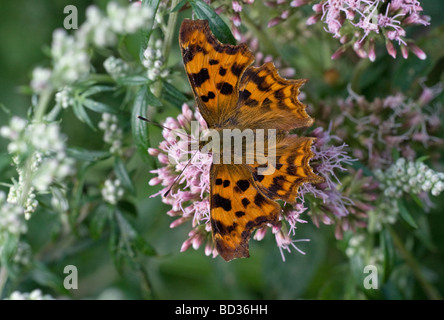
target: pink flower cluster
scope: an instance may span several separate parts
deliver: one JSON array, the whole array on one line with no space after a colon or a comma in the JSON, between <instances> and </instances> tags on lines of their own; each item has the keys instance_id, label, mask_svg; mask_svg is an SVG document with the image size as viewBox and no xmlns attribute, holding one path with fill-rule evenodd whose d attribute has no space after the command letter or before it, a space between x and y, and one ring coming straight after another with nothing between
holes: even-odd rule
<instances>
[{"instance_id":1,"label":"pink flower cluster","mask_svg":"<svg viewBox=\"0 0 444 320\"><path fill-rule=\"evenodd\" d=\"M218 256L212 241L211 233L209 195L209 175L212 159L211 155L191 150L190 145L196 142L202 130L206 129L207 125L198 111L194 112L185 103L182 108L182 113L176 118L167 118L164 124L163 140L157 149L152 148L148 149L149 154L158 158L161 167L151 172L157 175L150 180L149 185L163 185L162 190L152 196L163 196L162 201L172 207L166 214L176 218L169 227L173 228L187 222L191 222L191 230L181 248L182 252L191 247L198 249L201 245L205 245L205 255ZM334 138L328 133L319 128L313 132L318 137L314 150L315 154L314 165L316 172L324 177L326 181L320 188L307 184L302 187L296 204L285 204L281 213L280 224L271 228L282 257L285 261L284 251L290 252L292 248L302 253L302 251L294 244L299 241L307 241L307 239L294 240L293 237L298 224L307 222L300 217L308 209L305 205L304 197L311 193L313 199L323 203L339 218L346 216L350 210L345 207L350 205L349 201L338 193L336 186L339 181L335 176L335 171L345 171L343 165L350 164L351 158L346 155L344 146L336 147L328 145ZM270 227L265 227L256 231L252 239L262 240ZM192 132L191 121L199 121L198 131Z\"/></svg>"},{"instance_id":2,"label":"pink flower cluster","mask_svg":"<svg viewBox=\"0 0 444 320\"><path fill-rule=\"evenodd\" d=\"M397 43L400 47L403 58L407 58L410 51L421 59L426 59L426 54L411 40L406 39L406 32L404 28L411 25L429 25L430 16L422 15L423 8L418 0L322 0L312 6L315 14L306 21L309 26L321 20L326 24L325 30L338 39L342 45L333 55L333 59L338 58L351 46L360 58L368 58L372 61L376 60L375 42L379 37L384 39L387 52L395 59L397 52L393 42ZM313 2L308 0L292 1L292 6L299 6Z\"/></svg>"}]
</instances>

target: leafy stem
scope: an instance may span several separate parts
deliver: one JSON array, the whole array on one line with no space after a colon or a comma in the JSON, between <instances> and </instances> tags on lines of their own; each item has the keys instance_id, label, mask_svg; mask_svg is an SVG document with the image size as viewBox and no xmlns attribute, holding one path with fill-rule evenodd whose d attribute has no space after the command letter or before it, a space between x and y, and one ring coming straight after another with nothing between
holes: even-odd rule
<instances>
[{"instance_id":1,"label":"leafy stem","mask_svg":"<svg viewBox=\"0 0 444 320\"><path fill-rule=\"evenodd\" d=\"M40 95L38 104L36 108L34 118L34 122L41 122L49 104L50 99L52 95L53 91L51 88L46 88Z\"/></svg>"},{"instance_id":2,"label":"leafy stem","mask_svg":"<svg viewBox=\"0 0 444 320\"><path fill-rule=\"evenodd\" d=\"M169 54L171 49L176 23L177 23L178 11L171 12L178 4L181 0L173 0L171 3L171 11L169 16L168 23L166 30L164 44L162 54L164 58L164 64L166 67L168 60ZM153 93L156 97L160 97L163 89L163 85L162 81L157 81L154 88Z\"/></svg>"},{"instance_id":3,"label":"leafy stem","mask_svg":"<svg viewBox=\"0 0 444 320\"><path fill-rule=\"evenodd\" d=\"M441 300L443 299L440 294L433 286L424 276L418 263L413 255L407 250L402 241L396 232L389 226L388 228L392 238L395 246L407 264L411 269L415 277L429 299L434 300Z\"/></svg>"},{"instance_id":4,"label":"leafy stem","mask_svg":"<svg viewBox=\"0 0 444 320\"><path fill-rule=\"evenodd\" d=\"M1 266L0 271L0 298L1 298L3 294L3 290L8 277L7 272L7 270L5 266Z\"/></svg>"}]
</instances>

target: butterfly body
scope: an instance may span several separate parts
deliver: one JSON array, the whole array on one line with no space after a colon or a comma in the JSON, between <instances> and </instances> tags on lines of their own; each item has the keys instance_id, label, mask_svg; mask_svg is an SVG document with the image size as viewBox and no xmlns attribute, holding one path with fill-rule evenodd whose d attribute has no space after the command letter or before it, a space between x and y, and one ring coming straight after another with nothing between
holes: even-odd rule
<instances>
[{"instance_id":1,"label":"butterfly body","mask_svg":"<svg viewBox=\"0 0 444 320\"><path fill-rule=\"evenodd\" d=\"M207 20L189 20L185 19L180 27L179 40L185 67L198 107L211 132L211 151L213 155L213 162L210 172L210 218L214 243L220 255L227 261L237 258L249 256L248 244L253 230L269 225L277 225L281 208L277 200L282 200L293 203L296 199L298 188L304 183L321 183L321 178L314 174L309 164L313 154L311 150L313 138L299 137L287 133L290 130L311 125L313 121L305 111L305 105L298 101L299 89L307 80L289 80L281 78L271 62L258 67L251 66L254 60L253 55L244 43L237 46L220 43L211 32ZM205 143L201 143L199 148L203 150Z\"/></svg>"}]
</instances>

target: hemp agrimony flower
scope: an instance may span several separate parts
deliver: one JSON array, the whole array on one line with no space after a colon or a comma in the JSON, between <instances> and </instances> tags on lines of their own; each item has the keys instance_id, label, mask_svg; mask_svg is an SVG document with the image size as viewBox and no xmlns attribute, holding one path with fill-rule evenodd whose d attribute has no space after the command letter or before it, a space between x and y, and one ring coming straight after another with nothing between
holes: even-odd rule
<instances>
[{"instance_id":1,"label":"hemp agrimony flower","mask_svg":"<svg viewBox=\"0 0 444 320\"><path fill-rule=\"evenodd\" d=\"M188 234L189 238L182 244L181 251L185 251L191 246L196 249L205 244L205 255L218 256L211 237L209 194L209 174L212 161L211 155L190 148L190 143L198 141L199 135L208 127L198 111L194 112L185 103L182 107L182 113L176 119L168 117L163 125L166 129L162 132L164 140L159 145L159 149L149 148L148 153L156 157L163 166L150 172L157 174L148 184L155 185L161 184L164 188L152 196L163 195L178 178L176 185L161 200L172 207L166 214L177 218L171 223L170 227L176 227L186 222L191 221L192 230ZM295 233L297 223L306 223L300 216L306 210L304 198L310 195L324 202L331 198L331 194L337 194L336 198L329 201L326 207L331 207L339 219L345 216L350 212L345 208L347 200L341 196L333 179L336 170L344 170L343 165L350 163L351 159L342 148L328 145L333 139L329 134L324 132L323 137L318 139L313 148L315 154L314 161L319 160L319 164L313 164L316 173L327 178L328 191L307 184L300 188L299 203L293 207L288 204L280 214L280 227L273 227L272 232L284 260L283 252L293 248L300 252L294 242L306 240L295 240L291 238ZM183 133L189 135L189 141L183 140L177 141L175 129L181 129ZM253 238L257 240L262 240L268 228L267 227L257 230ZM191 126L191 121L197 121L200 125L196 127ZM319 143L319 149L315 146Z\"/></svg>"}]
</instances>

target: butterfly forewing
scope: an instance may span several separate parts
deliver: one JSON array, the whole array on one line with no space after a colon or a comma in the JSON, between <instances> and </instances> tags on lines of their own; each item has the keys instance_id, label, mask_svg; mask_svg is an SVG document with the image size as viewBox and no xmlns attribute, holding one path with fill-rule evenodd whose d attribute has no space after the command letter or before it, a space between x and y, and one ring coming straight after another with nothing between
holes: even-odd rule
<instances>
[{"instance_id":1,"label":"butterfly forewing","mask_svg":"<svg viewBox=\"0 0 444 320\"><path fill-rule=\"evenodd\" d=\"M235 46L227 44L222 44L212 35L207 20L191 20L185 19L181 26L179 37L179 41L186 71L197 102L201 113L210 127L221 127L226 121L234 116L236 104L238 100L240 78L244 71L254 60L253 55L245 44Z\"/></svg>"}]
</instances>

